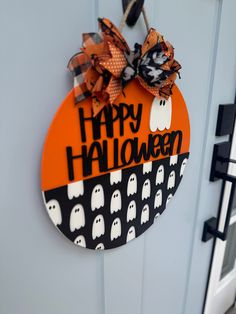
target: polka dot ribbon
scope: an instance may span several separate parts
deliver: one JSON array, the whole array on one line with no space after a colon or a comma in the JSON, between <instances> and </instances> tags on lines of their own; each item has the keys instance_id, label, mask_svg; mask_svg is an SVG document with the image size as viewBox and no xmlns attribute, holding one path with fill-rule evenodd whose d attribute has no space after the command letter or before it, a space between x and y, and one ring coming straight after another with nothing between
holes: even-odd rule
<instances>
[{"instance_id":1,"label":"polka dot ribbon","mask_svg":"<svg viewBox=\"0 0 236 314\"><path fill-rule=\"evenodd\" d=\"M140 84L149 92L158 98L162 97L166 99L171 95L173 85L181 67L179 63L174 58L174 50L171 44L165 41L162 35L152 28L149 30L143 45L135 44L134 50L131 50L120 32L112 22L105 18L98 20L101 33L89 33L83 34L83 45L80 52L73 56L68 63L68 67L74 76L74 87L75 103L78 103L91 96L94 117L108 104L112 105L120 94L128 82L137 77Z\"/></svg>"}]
</instances>

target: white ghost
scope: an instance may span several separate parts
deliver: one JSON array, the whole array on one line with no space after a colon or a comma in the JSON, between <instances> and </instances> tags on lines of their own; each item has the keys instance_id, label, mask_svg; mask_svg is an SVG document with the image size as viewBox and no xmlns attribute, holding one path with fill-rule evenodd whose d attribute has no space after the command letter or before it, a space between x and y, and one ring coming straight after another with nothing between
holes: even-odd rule
<instances>
[{"instance_id":1,"label":"white ghost","mask_svg":"<svg viewBox=\"0 0 236 314\"><path fill-rule=\"evenodd\" d=\"M143 174L150 173L152 170L152 161L150 161L143 164Z\"/></svg>"},{"instance_id":2,"label":"white ghost","mask_svg":"<svg viewBox=\"0 0 236 314\"><path fill-rule=\"evenodd\" d=\"M181 166L180 172L180 176L184 176L183 175L187 162L187 160L189 159L185 158L182 163Z\"/></svg>"},{"instance_id":3,"label":"white ghost","mask_svg":"<svg viewBox=\"0 0 236 314\"><path fill-rule=\"evenodd\" d=\"M81 246L82 247L86 247L86 243L85 239L83 235L79 235L79 237L78 235L74 241L75 244Z\"/></svg>"},{"instance_id":4,"label":"white ghost","mask_svg":"<svg viewBox=\"0 0 236 314\"><path fill-rule=\"evenodd\" d=\"M146 206L145 204L142 210L141 217L141 225L149 221L149 207L147 203Z\"/></svg>"},{"instance_id":5,"label":"white ghost","mask_svg":"<svg viewBox=\"0 0 236 314\"><path fill-rule=\"evenodd\" d=\"M150 129L152 132L156 132L157 130L162 131L166 129L169 129L171 125L172 109L172 101L170 96L167 100L163 99L159 99L156 97L154 97L151 107L150 116Z\"/></svg>"},{"instance_id":6,"label":"white ghost","mask_svg":"<svg viewBox=\"0 0 236 314\"><path fill-rule=\"evenodd\" d=\"M147 199L150 197L151 191L151 184L149 179L146 179L143 184L142 191L142 200Z\"/></svg>"},{"instance_id":7,"label":"white ghost","mask_svg":"<svg viewBox=\"0 0 236 314\"><path fill-rule=\"evenodd\" d=\"M128 231L127 234L126 242L128 242L135 238L136 237L135 228L134 226L131 226Z\"/></svg>"},{"instance_id":8,"label":"white ghost","mask_svg":"<svg viewBox=\"0 0 236 314\"><path fill-rule=\"evenodd\" d=\"M133 195L133 194L137 193L137 177L135 173L132 173L129 178L127 186L127 196Z\"/></svg>"},{"instance_id":9,"label":"white ghost","mask_svg":"<svg viewBox=\"0 0 236 314\"><path fill-rule=\"evenodd\" d=\"M154 203L154 209L160 207L162 204L162 191L160 188L156 193Z\"/></svg>"},{"instance_id":10,"label":"white ghost","mask_svg":"<svg viewBox=\"0 0 236 314\"><path fill-rule=\"evenodd\" d=\"M170 165L174 165L177 164L178 160L178 155L173 155L171 156L170 157Z\"/></svg>"},{"instance_id":11,"label":"white ghost","mask_svg":"<svg viewBox=\"0 0 236 314\"><path fill-rule=\"evenodd\" d=\"M129 204L128 206L127 213L127 222L131 221L136 218L136 203L133 199Z\"/></svg>"},{"instance_id":12,"label":"white ghost","mask_svg":"<svg viewBox=\"0 0 236 314\"><path fill-rule=\"evenodd\" d=\"M55 225L59 225L63 222L62 221L61 209L58 201L54 199L53 199L46 203L46 206L49 216Z\"/></svg>"},{"instance_id":13,"label":"white ghost","mask_svg":"<svg viewBox=\"0 0 236 314\"><path fill-rule=\"evenodd\" d=\"M105 234L105 225L103 216L100 214L98 215L97 215L93 222L92 231L92 236L93 240L100 237Z\"/></svg>"},{"instance_id":14,"label":"white ghost","mask_svg":"<svg viewBox=\"0 0 236 314\"><path fill-rule=\"evenodd\" d=\"M110 172L110 183L111 185L116 184L122 181L122 170L118 170L116 171Z\"/></svg>"},{"instance_id":15,"label":"white ghost","mask_svg":"<svg viewBox=\"0 0 236 314\"><path fill-rule=\"evenodd\" d=\"M104 250L105 248L103 243L99 243L95 248L95 250Z\"/></svg>"},{"instance_id":16,"label":"white ghost","mask_svg":"<svg viewBox=\"0 0 236 314\"><path fill-rule=\"evenodd\" d=\"M76 230L79 230L80 228L85 226L85 215L83 206L80 204L78 204L73 207L73 208L70 215L70 231L73 232Z\"/></svg>"},{"instance_id":17,"label":"white ghost","mask_svg":"<svg viewBox=\"0 0 236 314\"><path fill-rule=\"evenodd\" d=\"M120 218L115 218L112 224L111 229L110 238L112 242L115 238L116 239L121 236L121 222Z\"/></svg>"},{"instance_id":18,"label":"white ghost","mask_svg":"<svg viewBox=\"0 0 236 314\"><path fill-rule=\"evenodd\" d=\"M167 205L173 196L172 194L169 194L166 201L166 205Z\"/></svg>"},{"instance_id":19,"label":"white ghost","mask_svg":"<svg viewBox=\"0 0 236 314\"><path fill-rule=\"evenodd\" d=\"M155 219L157 219L160 215L160 213L157 213L154 218Z\"/></svg>"},{"instance_id":20,"label":"white ghost","mask_svg":"<svg viewBox=\"0 0 236 314\"><path fill-rule=\"evenodd\" d=\"M167 189L171 189L174 188L175 184L175 172L173 169L169 175L167 185Z\"/></svg>"},{"instance_id":21,"label":"white ghost","mask_svg":"<svg viewBox=\"0 0 236 314\"><path fill-rule=\"evenodd\" d=\"M84 193L84 186L83 181L78 181L76 182L75 182L68 184L67 189L68 199L70 200L74 198L74 197L76 198L83 195Z\"/></svg>"},{"instance_id":22,"label":"white ghost","mask_svg":"<svg viewBox=\"0 0 236 314\"><path fill-rule=\"evenodd\" d=\"M118 189L114 191L111 197L110 204L110 211L112 215L113 213L118 211L121 210L122 204L121 198L121 194L119 190Z\"/></svg>"},{"instance_id":23,"label":"white ghost","mask_svg":"<svg viewBox=\"0 0 236 314\"><path fill-rule=\"evenodd\" d=\"M164 166L162 165L160 165L157 170L156 177L156 185L161 184L164 182Z\"/></svg>"},{"instance_id":24,"label":"white ghost","mask_svg":"<svg viewBox=\"0 0 236 314\"><path fill-rule=\"evenodd\" d=\"M99 209L99 208L104 206L104 192L103 188L101 184L97 184L93 189L91 197L91 208L93 212L95 209Z\"/></svg>"}]
</instances>

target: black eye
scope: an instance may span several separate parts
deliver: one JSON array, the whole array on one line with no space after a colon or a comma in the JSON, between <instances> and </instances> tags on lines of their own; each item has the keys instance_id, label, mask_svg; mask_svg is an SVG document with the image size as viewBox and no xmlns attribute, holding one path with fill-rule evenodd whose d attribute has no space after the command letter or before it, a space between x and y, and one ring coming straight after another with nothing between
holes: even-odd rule
<instances>
[{"instance_id":1,"label":"black eye","mask_svg":"<svg viewBox=\"0 0 236 314\"><path fill-rule=\"evenodd\" d=\"M163 102L163 106L165 106L165 99Z\"/></svg>"},{"instance_id":2,"label":"black eye","mask_svg":"<svg viewBox=\"0 0 236 314\"><path fill-rule=\"evenodd\" d=\"M100 189L100 187L98 190L99 193Z\"/></svg>"},{"instance_id":3,"label":"black eye","mask_svg":"<svg viewBox=\"0 0 236 314\"><path fill-rule=\"evenodd\" d=\"M162 104L162 99L160 102L160 107Z\"/></svg>"},{"instance_id":4,"label":"black eye","mask_svg":"<svg viewBox=\"0 0 236 314\"><path fill-rule=\"evenodd\" d=\"M49 206L49 210L53 207Z\"/></svg>"}]
</instances>

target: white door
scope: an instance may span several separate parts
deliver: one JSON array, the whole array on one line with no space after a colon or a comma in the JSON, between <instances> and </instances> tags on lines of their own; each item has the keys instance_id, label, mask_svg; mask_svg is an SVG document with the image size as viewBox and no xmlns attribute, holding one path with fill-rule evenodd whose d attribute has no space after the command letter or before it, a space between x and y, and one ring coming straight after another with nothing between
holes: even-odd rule
<instances>
[{"instance_id":1,"label":"white door","mask_svg":"<svg viewBox=\"0 0 236 314\"><path fill-rule=\"evenodd\" d=\"M210 274L205 307L205 314L221 314L226 312L235 302L236 288L236 207L235 186L230 182L226 182L223 187L223 192L219 223L218 230L222 232L224 231L226 216L228 210L232 209L228 232L226 240L216 239L215 244ZM234 128L234 132L232 140L230 159L236 160L236 128ZM233 163L229 163L228 174L236 177L236 165ZM230 198L232 198L232 207L230 204Z\"/></svg>"}]
</instances>

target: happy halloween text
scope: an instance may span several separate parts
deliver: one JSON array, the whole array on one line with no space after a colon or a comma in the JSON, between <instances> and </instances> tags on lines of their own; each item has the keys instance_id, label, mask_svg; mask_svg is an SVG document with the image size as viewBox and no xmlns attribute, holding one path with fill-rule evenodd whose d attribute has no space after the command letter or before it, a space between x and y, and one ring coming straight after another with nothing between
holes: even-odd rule
<instances>
[{"instance_id":1,"label":"happy halloween text","mask_svg":"<svg viewBox=\"0 0 236 314\"><path fill-rule=\"evenodd\" d=\"M172 155L179 154L181 150L182 138L182 131L178 130L163 134L149 133L146 142L140 142L138 134L141 125L143 105L141 103L135 108L133 104L120 103L119 105L107 106L100 111L95 118L92 113L86 117L83 108L78 108L82 144L80 153L75 152L71 146L66 147L68 171L69 180L75 180L75 161L82 158L82 168L84 177L91 175L93 172L93 164L98 162L98 168L101 173L124 167L129 165L134 162L138 164L141 160L148 161L152 158L157 158L161 154L166 157ZM119 130L118 137L114 137L114 122L117 121ZM88 144L86 143L88 131L91 131L93 140ZM130 134L131 137L120 143L120 138L126 134ZM110 158L107 157L112 155L112 163ZM100 141L101 137L105 139ZM113 139L108 141L107 138Z\"/></svg>"}]
</instances>

